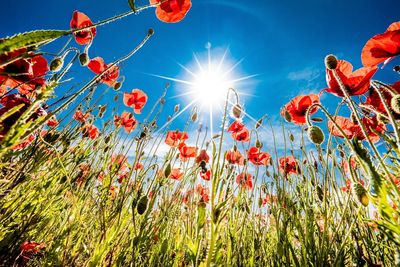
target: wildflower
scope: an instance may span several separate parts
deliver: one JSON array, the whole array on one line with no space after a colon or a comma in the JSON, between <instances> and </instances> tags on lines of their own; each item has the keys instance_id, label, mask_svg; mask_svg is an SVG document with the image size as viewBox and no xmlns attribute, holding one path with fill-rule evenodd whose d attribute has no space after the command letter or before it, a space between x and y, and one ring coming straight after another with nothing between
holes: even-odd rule
<instances>
[{"instance_id":1,"label":"wildflower","mask_svg":"<svg viewBox=\"0 0 400 267\"><path fill-rule=\"evenodd\" d=\"M370 80L377 71L377 67L364 67L357 70L353 72L353 66L348 62L344 60L338 60L338 64L336 70L338 75L345 86L349 96L361 95L365 93L369 90L370 84ZM326 69L326 80L329 87L324 90L331 93L339 97L344 97L343 91L341 89L336 79L333 74L333 70Z\"/></svg>"},{"instance_id":2,"label":"wildflower","mask_svg":"<svg viewBox=\"0 0 400 267\"><path fill-rule=\"evenodd\" d=\"M126 156L122 154L113 154L111 158L111 162L110 169L116 168L118 171L124 171L128 166L127 160L128 160Z\"/></svg>"},{"instance_id":3,"label":"wildflower","mask_svg":"<svg viewBox=\"0 0 400 267\"><path fill-rule=\"evenodd\" d=\"M81 12L77 11L74 11L72 17L70 24L70 28L73 30L82 28L92 26L93 24L89 17L85 14ZM83 45L89 43L96 35L96 29L97 28L93 27L92 28L84 30L79 31L74 33L75 39L78 44Z\"/></svg>"},{"instance_id":4,"label":"wildflower","mask_svg":"<svg viewBox=\"0 0 400 267\"><path fill-rule=\"evenodd\" d=\"M349 174L350 172L349 165L347 160L343 160L340 165L343 169L346 174ZM351 156L350 159L350 163L351 169L356 170L358 168L358 164L354 156Z\"/></svg>"},{"instance_id":5,"label":"wildflower","mask_svg":"<svg viewBox=\"0 0 400 267\"><path fill-rule=\"evenodd\" d=\"M173 169L172 169L170 174L169 177L170 178L174 180L180 180L183 176L184 173L179 169L181 168L175 168Z\"/></svg>"},{"instance_id":6,"label":"wildflower","mask_svg":"<svg viewBox=\"0 0 400 267\"><path fill-rule=\"evenodd\" d=\"M306 123L306 114L308 109L314 104L318 104L320 103L320 99L319 95L315 94L312 94L308 95L304 95L298 96L294 98L287 104L286 104L282 110L281 115L285 117L286 112L287 113L289 114L291 119L290 121L296 124L301 125L305 125ZM318 107L314 107L310 110L309 114L313 114L318 111Z\"/></svg>"},{"instance_id":7,"label":"wildflower","mask_svg":"<svg viewBox=\"0 0 400 267\"><path fill-rule=\"evenodd\" d=\"M244 158L242 154L237 150L234 150L226 152L226 156L225 157L228 162L229 163L231 164L244 165Z\"/></svg>"},{"instance_id":8,"label":"wildflower","mask_svg":"<svg viewBox=\"0 0 400 267\"><path fill-rule=\"evenodd\" d=\"M6 54L0 55L0 63L4 63L24 55L24 57L6 65L0 68L0 91L5 92L7 87L12 89L16 88L20 94L30 95L37 86L45 86L45 80L44 76L49 70L48 62L42 55L36 55L32 52L28 52L24 49L19 49Z\"/></svg>"},{"instance_id":9,"label":"wildflower","mask_svg":"<svg viewBox=\"0 0 400 267\"><path fill-rule=\"evenodd\" d=\"M114 115L114 125L117 126L123 126L126 132L129 133L135 130L138 124L138 122L131 113L127 112L124 112L120 115L122 116Z\"/></svg>"},{"instance_id":10,"label":"wildflower","mask_svg":"<svg viewBox=\"0 0 400 267\"><path fill-rule=\"evenodd\" d=\"M126 106L131 107L133 108L135 113L138 114L140 114L147 101L148 98L146 94L142 91L138 89L135 89L130 93L125 92L123 96L123 101Z\"/></svg>"},{"instance_id":11,"label":"wildflower","mask_svg":"<svg viewBox=\"0 0 400 267\"><path fill-rule=\"evenodd\" d=\"M21 253L20 255L25 259L29 259L36 254L40 253L41 251L45 249L46 245L43 243L39 243L32 241L27 241L23 243L20 248Z\"/></svg>"},{"instance_id":12,"label":"wildflower","mask_svg":"<svg viewBox=\"0 0 400 267\"><path fill-rule=\"evenodd\" d=\"M86 124L83 128L83 137L88 137L94 140L95 139L99 136L99 131L97 127L92 124Z\"/></svg>"},{"instance_id":13,"label":"wildflower","mask_svg":"<svg viewBox=\"0 0 400 267\"><path fill-rule=\"evenodd\" d=\"M271 156L266 152L260 152L260 149L256 147L252 147L248 150L247 151L247 156L250 162L251 162L255 165L263 165L265 166L270 164Z\"/></svg>"},{"instance_id":14,"label":"wildflower","mask_svg":"<svg viewBox=\"0 0 400 267\"><path fill-rule=\"evenodd\" d=\"M196 186L196 190L199 195L201 196L201 200L206 203L208 203L210 198L209 193L210 195L210 191L209 188L205 187L200 184Z\"/></svg>"},{"instance_id":15,"label":"wildflower","mask_svg":"<svg viewBox=\"0 0 400 267\"><path fill-rule=\"evenodd\" d=\"M241 131L245 128L245 125L239 121L237 120L235 120L228 128L227 132L237 133Z\"/></svg>"},{"instance_id":16,"label":"wildflower","mask_svg":"<svg viewBox=\"0 0 400 267\"><path fill-rule=\"evenodd\" d=\"M192 5L191 0L168 0L164 1L160 0L150 0L150 4L155 5L155 4L159 4L156 9L156 15L159 20L165 22L169 23L173 23L181 21L186 15L189 10L190 10L191 6ZM163 2L160 4L158 3Z\"/></svg>"},{"instance_id":17,"label":"wildflower","mask_svg":"<svg viewBox=\"0 0 400 267\"><path fill-rule=\"evenodd\" d=\"M364 103L363 104L372 108L378 112L387 115L387 111L386 110L383 102L382 102L380 97L376 90L371 90ZM386 103L388 107L391 107L391 102L393 98L393 97L392 93L391 93L386 90L380 90L383 95ZM400 94L400 81L397 81L397 82L391 85L390 87L394 89L394 91ZM394 113L392 113L395 118L396 119L400 119L400 114Z\"/></svg>"},{"instance_id":18,"label":"wildflower","mask_svg":"<svg viewBox=\"0 0 400 267\"><path fill-rule=\"evenodd\" d=\"M195 147L187 146L186 144L182 143L178 146L180 153L179 155L181 160L185 162L186 161L187 161L191 158L192 158L196 157L197 152L197 148Z\"/></svg>"},{"instance_id":19,"label":"wildflower","mask_svg":"<svg viewBox=\"0 0 400 267\"><path fill-rule=\"evenodd\" d=\"M299 174L300 172L300 171L295 158L292 156L286 156L288 157L283 157L279 159L279 170L285 174L285 175L290 174Z\"/></svg>"},{"instance_id":20,"label":"wildflower","mask_svg":"<svg viewBox=\"0 0 400 267\"><path fill-rule=\"evenodd\" d=\"M364 66L375 66L383 62L385 64L389 61L394 57L400 54L400 22L392 23L384 33L376 35L369 40L368 40L363 49L361 55L362 62Z\"/></svg>"},{"instance_id":21,"label":"wildflower","mask_svg":"<svg viewBox=\"0 0 400 267\"><path fill-rule=\"evenodd\" d=\"M232 132L232 136L235 140L243 142L246 142L250 140L250 134L247 128L246 128L244 124L237 120L235 120L228 128L228 132Z\"/></svg>"},{"instance_id":22,"label":"wildflower","mask_svg":"<svg viewBox=\"0 0 400 267\"><path fill-rule=\"evenodd\" d=\"M118 183L122 184L122 182L126 179L130 177L130 173L126 171L121 173L118 175Z\"/></svg>"},{"instance_id":23,"label":"wildflower","mask_svg":"<svg viewBox=\"0 0 400 267\"><path fill-rule=\"evenodd\" d=\"M14 151L19 151L24 149L30 145L33 141L34 139L35 141L35 134L32 134L30 135L21 142L13 146L12 149Z\"/></svg>"},{"instance_id":24,"label":"wildflower","mask_svg":"<svg viewBox=\"0 0 400 267\"><path fill-rule=\"evenodd\" d=\"M206 163L208 163L210 158L208 155L206 150L204 149L202 149L196 158L195 161L197 164L201 163L203 161Z\"/></svg>"},{"instance_id":25,"label":"wildflower","mask_svg":"<svg viewBox=\"0 0 400 267\"><path fill-rule=\"evenodd\" d=\"M98 57L91 59L88 64L88 68L93 72L96 74L99 74L103 73L101 76L100 77L100 81L108 85L109 86L114 86L119 76L119 70L118 66L114 65L104 73L105 70L110 67L112 63L107 65L101 57Z\"/></svg>"},{"instance_id":26,"label":"wildflower","mask_svg":"<svg viewBox=\"0 0 400 267\"><path fill-rule=\"evenodd\" d=\"M169 131L167 134L165 141L166 144L173 147L178 147L180 144L185 142L188 138L188 134L185 132L173 131Z\"/></svg>"},{"instance_id":27,"label":"wildflower","mask_svg":"<svg viewBox=\"0 0 400 267\"><path fill-rule=\"evenodd\" d=\"M244 172L242 173L240 173L236 178L236 182L238 185L247 189L252 189L253 187L252 179L252 175L248 173Z\"/></svg>"},{"instance_id":28,"label":"wildflower","mask_svg":"<svg viewBox=\"0 0 400 267\"><path fill-rule=\"evenodd\" d=\"M204 172L202 171L200 171L200 176L203 180L210 181L211 179L211 172L212 171L208 170Z\"/></svg>"},{"instance_id":29,"label":"wildflower","mask_svg":"<svg viewBox=\"0 0 400 267\"><path fill-rule=\"evenodd\" d=\"M142 163L138 162L135 164L134 170L143 170L144 169L144 165Z\"/></svg>"},{"instance_id":30,"label":"wildflower","mask_svg":"<svg viewBox=\"0 0 400 267\"><path fill-rule=\"evenodd\" d=\"M58 125L59 123L55 116L53 116L47 121L47 125L50 127L54 127Z\"/></svg>"},{"instance_id":31,"label":"wildflower","mask_svg":"<svg viewBox=\"0 0 400 267\"><path fill-rule=\"evenodd\" d=\"M82 123L86 122L90 115L89 113L82 113L82 111L79 110L75 111L75 112L73 116L73 120L74 119L79 122Z\"/></svg>"}]
</instances>

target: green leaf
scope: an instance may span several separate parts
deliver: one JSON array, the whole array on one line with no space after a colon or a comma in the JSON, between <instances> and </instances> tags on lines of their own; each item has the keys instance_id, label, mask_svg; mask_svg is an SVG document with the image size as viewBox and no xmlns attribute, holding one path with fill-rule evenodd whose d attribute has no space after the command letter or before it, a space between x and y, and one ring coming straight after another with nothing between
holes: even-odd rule
<instances>
[{"instance_id":1,"label":"green leaf","mask_svg":"<svg viewBox=\"0 0 400 267\"><path fill-rule=\"evenodd\" d=\"M57 30L37 30L29 32L17 34L13 36L5 38L0 40L0 55L15 50L35 46L39 46L51 42L60 37L66 35L70 33L69 31Z\"/></svg>"}]
</instances>

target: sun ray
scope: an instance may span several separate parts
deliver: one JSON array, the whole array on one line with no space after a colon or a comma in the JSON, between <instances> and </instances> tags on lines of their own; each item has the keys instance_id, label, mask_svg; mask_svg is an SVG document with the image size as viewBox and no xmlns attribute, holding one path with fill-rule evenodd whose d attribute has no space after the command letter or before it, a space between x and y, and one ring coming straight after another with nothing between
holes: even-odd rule
<instances>
[{"instance_id":1,"label":"sun ray","mask_svg":"<svg viewBox=\"0 0 400 267\"><path fill-rule=\"evenodd\" d=\"M179 66L195 78L198 78L198 75L197 75L189 69L180 63L177 63Z\"/></svg>"},{"instance_id":2,"label":"sun ray","mask_svg":"<svg viewBox=\"0 0 400 267\"><path fill-rule=\"evenodd\" d=\"M234 83L243 81L259 76L259 74L254 74L252 75L246 76L232 80L228 81Z\"/></svg>"},{"instance_id":3,"label":"sun ray","mask_svg":"<svg viewBox=\"0 0 400 267\"><path fill-rule=\"evenodd\" d=\"M222 74L223 76L224 77L225 77L233 71L237 66L241 64L244 59L243 57L242 59L241 59L232 66L232 67Z\"/></svg>"},{"instance_id":4,"label":"sun ray","mask_svg":"<svg viewBox=\"0 0 400 267\"><path fill-rule=\"evenodd\" d=\"M224 52L224 53L220 60L218 65L217 70L220 71L223 64L225 60L227 53L229 49L229 46Z\"/></svg>"},{"instance_id":5,"label":"sun ray","mask_svg":"<svg viewBox=\"0 0 400 267\"><path fill-rule=\"evenodd\" d=\"M192 85L193 87L194 83L189 81L188 81L175 78L165 76L153 74L146 74L154 77L156 77L168 80L177 82L189 85Z\"/></svg>"}]
</instances>

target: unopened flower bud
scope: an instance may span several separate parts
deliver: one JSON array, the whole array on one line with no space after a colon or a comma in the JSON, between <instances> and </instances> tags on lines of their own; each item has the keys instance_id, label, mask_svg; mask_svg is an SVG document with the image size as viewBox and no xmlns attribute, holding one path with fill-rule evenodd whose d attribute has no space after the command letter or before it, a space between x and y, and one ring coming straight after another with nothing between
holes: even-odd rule
<instances>
[{"instance_id":1,"label":"unopened flower bud","mask_svg":"<svg viewBox=\"0 0 400 267\"><path fill-rule=\"evenodd\" d=\"M353 192L356 196L359 201L364 207L368 206L369 202L369 199L366 191L364 187L359 183L355 183L354 185L353 183Z\"/></svg>"},{"instance_id":2,"label":"unopened flower bud","mask_svg":"<svg viewBox=\"0 0 400 267\"><path fill-rule=\"evenodd\" d=\"M149 28L148 31L148 35L151 36L154 34L154 29L153 28Z\"/></svg>"},{"instance_id":3,"label":"unopened flower bud","mask_svg":"<svg viewBox=\"0 0 400 267\"><path fill-rule=\"evenodd\" d=\"M284 117L287 122L291 122L292 120L292 118L290 114L287 110L284 110Z\"/></svg>"},{"instance_id":4,"label":"unopened flower bud","mask_svg":"<svg viewBox=\"0 0 400 267\"><path fill-rule=\"evenodd\" d=\"M337 56L335 56L331 54L325 57L325 64L326 68L332 70L336 69L338 61L336 57Z\"/></svg>"},{"instance_id":5,"label":"unopened flower bud","mask_svg":"<svg viewBox=\"0 0 400 267\"><path fill-rule=\"evenodd\" d=\"M113 89L116 91L117 91L121 88L122 84L121 82L116 82L114 85Z\"/></svg>"},{"instance_id":6,"label":"unopened flower bud","mask_svg":"<svg viewBox=\"0 0 400 267\"><path fill-rule=\"evenodd\" d=\"M394 96L391 100L391 107L393 111L399 114L400 114L400 94L398 94Z\"/></svg>"},{"instance_id":7,"label":"unopened flower bud","mask_svg":"<svg viewBox=\"0 0 400 267\"><path fill-rule=\"evenodd\" d=\"M180 105L178 104L176 105L175 105L174 109L174 113L178 113L180 109Z\"/></svg>"},{"instance_id":8,"label":"unopened flower bud","mask_svg":"<svg viewBox=\"0 0 400 267\"><path fill-rule=\"evenodd\" d=\"M86 66L87 65L89 61L89 57L88 57L87 53L81 53L79 56L79 60L81 65L84 66Z\"/></svg>"},{"instance_id":9,"label":"unopened flower bud","mask_svg":"<svg viewBox=\"0 0 400 267\"><path fill-rule=\"evenodd\" d=\"M232 114L235 118L240 119L242 114L242 109L241 105L237 103L237 104L233 106L232 110Z\"/></svg>"},{"instance_id":10,"label":"unopened flower bud","mask_svg":"<svg viewBox=\"0 0 400 267\"><path fill-rule=\"evenodd\" d=\"M64 60L62 58L58 57L56 58L55 58L51 61L50 65L50 69L52 72L56 72L60 70L62 67L64 63Z\"/></svg>"},{"instance_id":11,"label":"unopened flower bud","mask_svg":"<svg viewBox=\"0 0 400 267\"><path fill-rule=\"evenodd\" d=\"M198 116L197 112L194 112L192 115L191 120L194 122L196 122L198 118Z\"/></svg>"},{"instance_id":12,"label":"unopened flower bud","mask_svg":"<svg viewBox=\"0 0 400 267\"><path fill-rule=\"evenodd\" d=\"M263 119L262 118L258 120L255 126L256 130L257 129L263 124Z\"/></svg>"},{"instance_id":13,"label":"unopened flower bud","mask_svg":"<svg viewBox=\"0 0 400 267\"><path fill-rule=\"evenodd\" d=\"M307 133L309 139L312 143L320 145L324 140L324 134L321 129L317 126L316 126L313 125L308 128Z\"/></svg>"},{"instance_id":14,"label":"unopened flower bud","mask_svg":"<svg viewBox=\"0 0 400 267\"><path fill-rule=\"evenodd\" d=\"M258 139L255 144L256 147L258 148L262 148L263 145Z\"/></svg>"},{"instance_id":15,"label":"unopened flower bud","mask_svg":"<svg viewBox=\"0 0 400 267\"><path fill-rule=\"evenodd\" d=\"M400 73L400 65L398 65L394 67L393 70L398 73Z\"/></svg>"},{"instance_id":16,"label":"unopened flower bud","mask_svg":"<svg viewBox=\"0 0 400 267\"><path fill-rule=\"evenodd\" d=\"M146 195L145 195L143 196L139 199L139 200L137 204L137 211L139 215L145 214L144 213L147 209L148 203L148 199Z\"/></svg>"}]
</instances>

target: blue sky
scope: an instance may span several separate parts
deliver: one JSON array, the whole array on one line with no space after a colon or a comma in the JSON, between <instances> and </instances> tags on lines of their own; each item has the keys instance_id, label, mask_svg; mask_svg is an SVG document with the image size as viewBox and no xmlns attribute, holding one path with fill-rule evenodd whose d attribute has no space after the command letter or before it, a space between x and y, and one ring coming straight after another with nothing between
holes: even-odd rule
<instances>
[{"instance_id":1,"label":"blue sky","mask_svg":"<svg viewBox=\"0 0 400 267\"><path fill-rule=\"evenodd\" d=\"M333 53L353 63L355 68L361 67L360 53L365 42L374 35L383 32L391 22L399 21L400 2L395 0L382 0L378 1L366 0L316 0L300 1L290 0L276 1L258 0L254 1L242 0L193 0L192 8L183 21L176 24L163 23L157 20L153 9L98 28L97 35L90 51L91 57L102 56L108 63L126 54L140 42L150 27L154 28L156 34L137 54L121 66L121 74L126 78L121 93L139 87L149 95L149 104L143 112L149 111L151 105L161 93L167 81L148 75L149 73L178 78L184 78L188 75L178 64L193 66L193 53L197 54L202 62L206 53L205 44L211 43L211 53L216 59L228 48L227 61L233 63L242 60L235 70L233 75L240 77L255 74L259 75L244 83L240 83L234 86L240 92L254 96L243 97L247 112L256 118L266 113L273 117L278 115L281 107L293 97L301 93L317 92L326 86L323 60L326 54ZM129 10L128 1L118 0L74 0L62 1L14 0L3 3L2 7L3 15L0 33L3 37L14 33L37 29L68 29L72 11L77 10L85 13L95 22ZM167 99L167 113L178 103L184 106L189 100L173 97L187 90L182 84L172 82ZM399 78L390 68L395 64L399 64L399 59L395 59L385 70L380 70L375 77L390 83ZM72 73L78 79L89 79L92 75L91 71L78 66ZM60 40L44 48L43 51L56 52L63 46L64 42ZM335 96L326 96L323 100L328 106L338 100ZM149 3L144 0L136 0L138 6ZM178 125L186 120L184 116L176 121ZM78 83L73 80L69 86Z\"/></svg>"}]
</instances>

